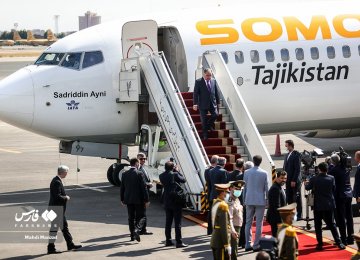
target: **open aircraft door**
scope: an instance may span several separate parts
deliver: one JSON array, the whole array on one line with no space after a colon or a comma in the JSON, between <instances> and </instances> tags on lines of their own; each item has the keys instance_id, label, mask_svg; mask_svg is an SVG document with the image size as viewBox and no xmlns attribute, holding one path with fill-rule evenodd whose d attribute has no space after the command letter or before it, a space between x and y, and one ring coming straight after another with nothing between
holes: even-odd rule
<instances>
[{"instance_id":1,"label":"open aircraft door","mask_svg":"<svg viewBox=\"0 0 360 260\"><path fill-rule=\"evenodd\" d=\"M136 52L137 49L141 49L143 53L143 51L148 50L156 53L158 50L158 41L157 39L158 27L156 22L152 20L145 20L141 21L134 21L128 22L123 25L122 32L122 46L123 58L126 59L133 57L137 57Z\"/></svg>"}]
</instances>

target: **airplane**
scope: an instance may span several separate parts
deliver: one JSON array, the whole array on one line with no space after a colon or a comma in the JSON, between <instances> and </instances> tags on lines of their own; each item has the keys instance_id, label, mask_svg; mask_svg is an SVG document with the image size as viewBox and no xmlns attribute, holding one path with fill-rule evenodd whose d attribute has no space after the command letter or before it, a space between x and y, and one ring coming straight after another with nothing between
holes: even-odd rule
<instances>
[{"instance_id":1,"label":"airplane","mask_svg":"<svg viewBox=\"0 0 360 260\"><path fill-rule=\"evenodd\" d=\"M25 39L21 38L21 37L18 31L17 30L13 30L13 40L15 44L26 45L28 45L28 43L27 39Z\"/></svg>"},{"instance_id":2,"label":"airplane","mask_svg":"<svg viewBox=\"0 0 360 260\"><path fill-rule=\"evenodd\" d=\"M119 72L123 65L122 60L136 58L140 46L143 51L163 51L181 92L192 91L195 79L201 75L201 57L204 52L217 49L221 52L230 72L238 87L261 134L308 131L314 135L323 131L330 131L330 136L360 134L360 111L353 106L358 103L357 89L360 81L360 14L358 10L358 1L342 1L299 3L261 3L261 6L238 3L231 7L218 7L214 9L190 9L172 13L136 16L94 26L61 39L46 48L34 64L21 69L0 82L0 120L35 133L60 140L60 150L83 149L80 145L68 148L72 143L85 142L93 147L92 156L111 158L106 147L111 144L134 145L141 125L147 123L153 116L147 102L115 102L121 94L119 90Z\"/></svg>"},{"instance_id":3,"label":"airplane","mask_svg":"<svg viewBox=\"0 0 360 260\"><path fill-rule=\"evenodd\" d=\"M53 32L49 29L47 31L47 39L37 39L33 36L32 31L28 30L27 33L27 42L31 45L35 46L39 45L43 45L47 46L53 44L57 39Z\"/></svg>"}]
</instances>

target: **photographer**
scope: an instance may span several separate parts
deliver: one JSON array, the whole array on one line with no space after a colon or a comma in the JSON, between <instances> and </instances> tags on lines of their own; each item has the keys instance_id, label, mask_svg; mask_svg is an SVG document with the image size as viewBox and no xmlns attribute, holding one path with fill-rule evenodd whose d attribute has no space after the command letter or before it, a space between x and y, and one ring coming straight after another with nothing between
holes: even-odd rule
<instances>
[{"instance_id":1,"label":"photographer","mask_svg":"<svg viewBox=\"0 0 360 260\"><path fill-rule=\"evenodd\" d=\"M353 236L354 230L351 205L352 199L352 190L350 182L350 171L347 171L344 165L341 164L341 159L339 155L335 153L331 155L331 161L334 166L330 169L328 174L333 176L335 179L336 190L335 194L336 212L336 223L339 229L341 239L343 244L345 245L354 243Z\"/></svg>"}]
</instances>

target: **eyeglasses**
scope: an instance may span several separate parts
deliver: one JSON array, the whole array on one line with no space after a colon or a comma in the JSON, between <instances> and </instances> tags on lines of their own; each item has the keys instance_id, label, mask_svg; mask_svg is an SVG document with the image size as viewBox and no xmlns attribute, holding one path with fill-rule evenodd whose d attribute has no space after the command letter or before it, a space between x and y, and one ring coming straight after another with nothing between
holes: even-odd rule
<instances>
[{"instance_id":1,"label":"eyeglasses","mask_svg":"<svg viewBox=\"0 0 360 260\"><path fill-rule=\"evenodd\" d=\"M138 160L146 160L146 158L141 158Z\"/></svg>"}]
</instances>

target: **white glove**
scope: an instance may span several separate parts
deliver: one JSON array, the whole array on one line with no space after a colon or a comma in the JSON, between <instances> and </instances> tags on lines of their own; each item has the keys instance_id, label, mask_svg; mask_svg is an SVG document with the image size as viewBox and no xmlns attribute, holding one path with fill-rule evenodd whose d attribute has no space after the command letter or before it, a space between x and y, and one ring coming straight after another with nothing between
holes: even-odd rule
<instances>
[{"instance_id":1,"label":"white glove","mask_svg":"<svg viewBox=\"0 0 360 260\"><path fill-rule=\"evenodd\" d=\"M228 255L232 255L231 254L232 249L230 245L226 247L226 251L228 252Z\"/></svg>"}]
</instances>

